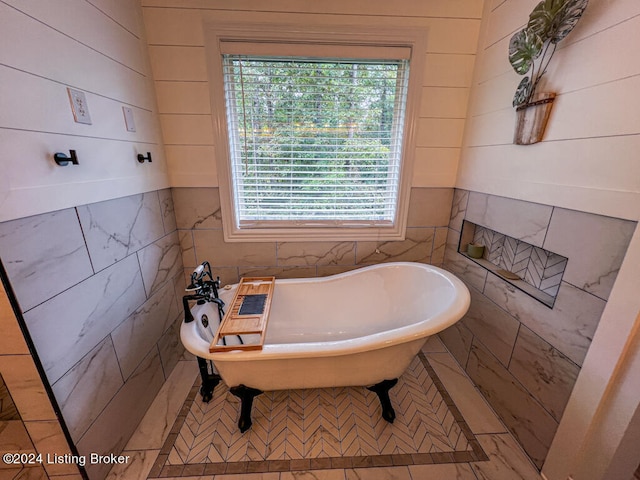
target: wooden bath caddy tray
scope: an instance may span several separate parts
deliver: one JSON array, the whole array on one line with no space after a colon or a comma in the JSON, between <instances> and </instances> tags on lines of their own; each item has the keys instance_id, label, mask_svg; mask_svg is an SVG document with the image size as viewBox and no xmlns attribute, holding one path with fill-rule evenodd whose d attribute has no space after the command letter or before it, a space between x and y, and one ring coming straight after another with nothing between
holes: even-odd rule
<instances>
[{"instance_id":1,"label":"wooden bath caddy tray","mask_svg":"<svg viewBox=\"0 0 640 480\"><path fill-rule=\"evenodd\" d=\"M235 350L259 350L263 347L275 283L275 277L249 277L241 279L234 297L218 329L210 346L210 352L219 352ZM229 345L218 345L225 336L247 335L249 334L259 334L260 338L258 343Z\"/></svg>"}]
</instances>

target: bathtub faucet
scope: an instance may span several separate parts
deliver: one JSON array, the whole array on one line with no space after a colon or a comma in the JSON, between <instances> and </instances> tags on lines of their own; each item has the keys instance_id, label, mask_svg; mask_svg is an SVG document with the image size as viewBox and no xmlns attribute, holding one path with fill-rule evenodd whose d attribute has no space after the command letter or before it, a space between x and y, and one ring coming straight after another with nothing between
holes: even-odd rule
<instances>
[{"instance_id":1,"label":"bathtub faucet","mask_svg":"<svg viewBox=\"0 0 640 480\"><path fill-rule=\"evenodd\" d=\"M193 322L193 316L191 313L188 301L195 300L199 303L212 302L217 304L221 320L224 314L223 308L225 304L219 297L218 290L220 286L220 278L213 279L209 262L205 261L195 269L191 275L190 283L186 288L186 292L194 292L187 295L183 296L183 305L185 313L185 323Z\"/></svg>"}]
</instances>

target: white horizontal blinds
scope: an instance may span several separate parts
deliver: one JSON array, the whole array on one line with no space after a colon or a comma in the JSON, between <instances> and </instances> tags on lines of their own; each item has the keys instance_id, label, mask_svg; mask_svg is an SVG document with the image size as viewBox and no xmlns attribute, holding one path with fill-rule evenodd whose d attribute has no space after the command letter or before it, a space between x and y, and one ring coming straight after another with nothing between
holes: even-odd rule
<instances>
[{"instance_id":1,"label":"white horizontal blinds","mask_svg":"<svg viewBox=\"0 0 640 480\"><path fill-rule=\"evenodd\" d=\"M224 69L228 122L231 141L231 162L236 214L240 226L285 225L289 222L324 225L335 222L358 225L365 223L380 225L391 224L395 218L399 185L408 65L404 60L358 60L224 55Z\"/></svg>"}]
</instances>

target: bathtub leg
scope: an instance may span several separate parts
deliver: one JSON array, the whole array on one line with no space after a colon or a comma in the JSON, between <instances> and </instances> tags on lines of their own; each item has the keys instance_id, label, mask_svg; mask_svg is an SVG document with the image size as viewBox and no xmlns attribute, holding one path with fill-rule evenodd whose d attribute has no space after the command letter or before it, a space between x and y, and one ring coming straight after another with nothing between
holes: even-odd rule
<instances>
[{"instance_id":1,"label":"bathtub leg","mask_svg":"<svg viewBox=\"0 0 640 480\"><path fill-rule=\"evenodd\" d=\"M202 399L204 403L208 403L212 398L214 389L218 384L222 378L214 372L209 372L208 364L207 360L200 357L196 357L198 362L199 369L201 376L202 380L202 384L200 390L200 394L202 395Z\"/></svg>"},{"instance_id":2,"label":"bathtub leg","mask_svg":"<svg viewBox=\"0 0 640 480\"><path fill-rule=\"evenodd\" d=\"M378 396L382 407L382 418L391 423L393 423L395 416L395 412L391 404L389 396L389 390L397 384L398 379L394 379L390 380L385 380L371 387L366 387L371 391L375 392Z\"/></svg>"},{"instance_id":3,"label":"bathtub leg","mask_svg":"<svg viewBox=\"0 0 640 480\"><path fill-rule=\"evenodd\" d=\"M242 385L234 387L230 387L230 392L241 400L241 411L238 426L242 434L252 426L251 416L252 405L254 397L264 393L260 390Z\"/></svg>"}]
</instances>

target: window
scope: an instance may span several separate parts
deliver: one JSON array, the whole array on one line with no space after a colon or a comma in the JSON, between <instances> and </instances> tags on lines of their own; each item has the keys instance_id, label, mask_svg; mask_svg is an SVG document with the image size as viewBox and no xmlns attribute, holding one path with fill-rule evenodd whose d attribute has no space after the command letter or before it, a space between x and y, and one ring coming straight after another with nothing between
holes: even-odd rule
<instances>
[{"instance_id":1,"label":"window","mask_svg":"<svg viewBox=\"0 0 640 480\"><path fill-rule=\"evenodd\" d=\"M250 238L256 240L291 239L358 239L403 238L410 184L410 162L413 146L408 139L407 116L412 110L408 101L413 70L411 54L412 48L395 40L389 44L355 43L351 32L347 42L334 39L331 43L297 33L294 40L268 37L249 41L245 32L240 38L216 37L217 50L212 70L219 88L214 94L214 108L219 118L218 143L225 146L219 159L220 187L226 240Z\"/></svg>"}]
</instances>

